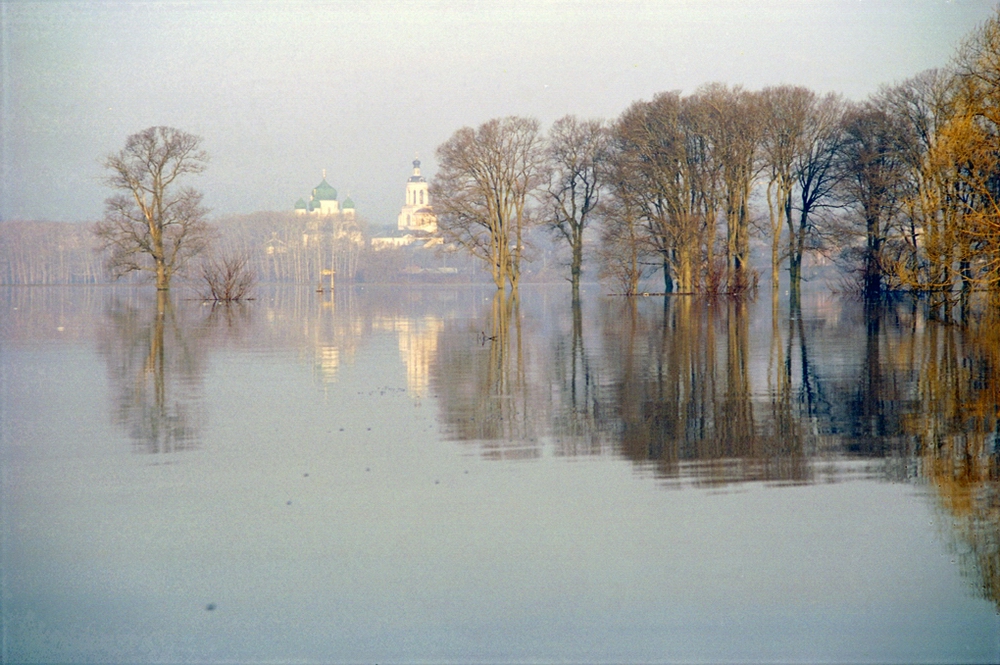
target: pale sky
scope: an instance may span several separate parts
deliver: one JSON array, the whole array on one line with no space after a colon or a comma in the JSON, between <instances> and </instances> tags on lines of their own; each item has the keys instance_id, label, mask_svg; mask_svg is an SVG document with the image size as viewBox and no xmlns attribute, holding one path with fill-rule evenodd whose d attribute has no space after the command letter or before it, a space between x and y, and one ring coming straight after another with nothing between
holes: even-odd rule
<instances>
[{"instance_id":1,"label":"pale sky","mask_svg":"<svg viewBox=\"0 0 1000 665\"><path fill-rule=\"evenodd\" d=\"M964 36L994 12L994 0L666 0L402 1L302 0L285 2L148 0L23 2L0 0L0 219L98 220L110 191L102 182L101 158L121 148L127 136L152 125L169 125L200 135L212 159L208 171L188 182L202 190L214 215L288 209L321 181L323 168L342 200L349 194L361 216L374 225L394 224L415 154L428 178L435 172L434 150L457 129L503 115L534 115L546 126L565 114L613 119L632 102L671 89L690 93L703 83L718 81L754 89L787 82L860 100L883 84L901 81L925 69L945 65Z\"/></svg>"}]
</instances>

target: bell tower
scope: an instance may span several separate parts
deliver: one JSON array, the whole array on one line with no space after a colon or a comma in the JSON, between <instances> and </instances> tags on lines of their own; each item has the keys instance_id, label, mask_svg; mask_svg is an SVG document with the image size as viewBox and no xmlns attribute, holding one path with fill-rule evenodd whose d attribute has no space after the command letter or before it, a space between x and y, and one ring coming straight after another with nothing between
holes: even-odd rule
<instances>
[{"instance_id":1,"label":"bell tower","mask_svg":"<svg viewBox=\"0 0 1000 665\"><path fill-rule=\"evenodd\" d=\"M414 159L413 164L413 172L406 184L405 202L398 217L397 228L402 231L421 231L432 233L437 231L437 222L430 203L429 188L425 178L421 175L419 159Z\"/></svg>"}]
</instances>

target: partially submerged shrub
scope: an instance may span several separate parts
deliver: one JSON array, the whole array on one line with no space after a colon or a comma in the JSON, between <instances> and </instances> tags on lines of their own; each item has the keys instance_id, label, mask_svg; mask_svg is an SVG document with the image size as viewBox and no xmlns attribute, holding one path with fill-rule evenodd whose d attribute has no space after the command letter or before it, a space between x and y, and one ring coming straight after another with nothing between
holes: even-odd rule
<instances>
[{"instance_id":1,"label":"partially submerged shrub","mask_svg":"<svg viewBox=\"0 0 1000 665\"><path fill-rule=\"evenodd\" d=\"M245 253L209 257L202 262L201 273L205 290L202 295L207 300L226 303L252 299L257 280L256 272L250 265L249 256Z\"/></svg>"}]
</instances>

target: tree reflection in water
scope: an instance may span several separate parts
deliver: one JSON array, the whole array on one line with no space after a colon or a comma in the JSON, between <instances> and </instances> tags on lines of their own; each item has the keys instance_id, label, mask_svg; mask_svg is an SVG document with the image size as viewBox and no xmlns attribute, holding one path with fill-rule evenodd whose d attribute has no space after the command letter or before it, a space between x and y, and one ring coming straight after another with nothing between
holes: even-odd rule
<instances>
[{"instance_id":1,"label":"tree reflection in water","mask_svg":"<svg viewBox=\"0 0 1000 665\"><path fill-rule=\"evenodd\" d=\"M919 455L920 475L931 483L939 498L946 522L951 522L953 538L952 548L964 574L973 580L983 597L993 601L1000 612L1000 426L1000 321L993 319L972 327L927 324L923 335L912 335L914 342L908 351L919 370L913 407L901 416L902 430L913 439ZM915 315L911 325L915 332L921 322Z\"/></svg>"},{"instance_id":2,"label":"tree reflection in water","mask_svg":"<svg viewBox=\"0 0 1000 665\"><path fill-rule=\"evenodd\" d=\"M599 373L591 358L585 339L583 321L583 307L580 299L573 299L571 305L571 333L567 335L556 332L550 344L551 349L546 355L550 360L549 374L555 403L551 410L551 423L556 455L571 456L601 454L604 449L597 425Z\"/></svg>"},{"instance_id":3,"label":"tree reflection in water","mask_svg":"<svg viewBox=\"0 0 1000 665\"><path fill-rule=\"evenodd\" d=\"M777 485L844 481L861 475L896 482L928 483L954 527L955 553L987 598L1000 605L1000 432L1000 324L961 327L929 320L918 301L877 307L829 303L804 315L799 306L786 313L773 308L771 327L754 325L755 304L737 300L672 297L662 299L618 299L587 303L599 314L588 318L578 303L570 311L564 302L540 316L521 318L517 301L497 295L485 321L475 324L478 334L445 334L433 378L447 434L474 443L490 458L540 457L548 446L556 456L617 454L671 486L722 487L747 481Z\"/></svg>"},{"instance_id":4,"label":"tree reflection in water","mask_svg":"<svg viewBox=\"0 0 1000 665\"><path fill-rule=\"evenodd\" d=\"M204 375L206 350L202 339L206 329L185 321L172 302L168 292L159 291L151 303L137 295L128 299L114 298L106 313L106 324L101 332L99 346L107 364L113 403L113 419L125 429L139 451L150 453L169 453L197 447L204 420L202 381ZM217 312L211 315L225 321L226 314ZM229 311L229 317L239 315Z\"/></svg>"},{"instance_id":5,"label":"tree reflection in water","mask_svg":"<svg viewBox=\"0 0 1000 665\"><path fill-rule=\"evenodd\" d=\"M633 308L624 326L621 316L611 311L603 323L610 391L606 391L601 429L619 437L617 446L622 454L665 479L713 485L744 481L803 482L811 479L811 466L807 465L800 421L793 412L790 362L783 363L779 373L779 389L771 392L765 402L755 391L751 375L750 320L746 301L666 298L657 317L636 318Z\"/></svg>"},{"instance_id":6,"label":"tree reflection in water","mask_svg":"<svg viewBox=\"0 0 1000 665\"><path fill-rule=\"evenodd\" d=\"M499 459L536 457L541 453L536 427L541 424L529 399L526 377L525 351L520 318L520 307L517 295L497 291L492 300L488 316L476 332L458 337L446 336L442 338L441 362L431 379L441 399L441 407L448 435L459 440L479 441L486 456Z\"/></svg>"},{"instance_id":7,"label":"tree reflection in water","mask_svg":"<svg viewBox=\"0 0 1000 665\"><path fill-rule=\"evenodd\" d=\"M691 298L560 301L539 312L538 301L497 293L468 319L471 303L446 305L451 312L414 357L426 370L446 436L472 444L490 459L535 459L548 452L559 457L617 455L669 486L726 487L749 481L777 485L843 481L860 474L893 482L925 483L937 497L956 560L984 596L1000 606L1000 326L995 320L962 327L928 319L918 301L878 307L847 304L784 312L774 307L770 326L754 320L763 309L745 301ZM416 330L417 320L405 303L363 299L334 306L310 301L261 312L269 325L251 335L253 308L216 309L176 307L163 293L154 301L118 298L107 311L100 345L111 380L115 418L142 452L160 453L195 448L204 422L202 387L208 349L220 343L255 347L265 335L279 335L268 343L350 351L374 330Z\"/></svg>"}]
</instances>

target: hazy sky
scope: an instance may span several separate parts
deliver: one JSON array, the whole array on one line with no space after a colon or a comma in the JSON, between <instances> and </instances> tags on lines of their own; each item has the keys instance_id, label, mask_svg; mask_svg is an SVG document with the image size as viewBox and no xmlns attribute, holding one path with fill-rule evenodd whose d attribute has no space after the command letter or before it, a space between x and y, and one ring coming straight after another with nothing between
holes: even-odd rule
<instances>
[{"instance_id":1,"label":"hazy sky","mask_svg":"<svg viewBox=\"0 0 1000 665\"><path fill-rule=\"evenodd\" d=\"M360 215L375 225L394 223L414 155L419 154L426 176L434 175L434 149L460 127L509 114L537 116L546 126L561 115L614 118L633 101L675 88L689 93L705 82L720 81L753 89L786 82L861 99L879 87L947 63L962 37L994 12L994 0L657 0L373 2L343 0L274 2L202 1L23 2L0 0L0 105L0 219L96 220L110 191L102 184L101 158L121 148L127 135L153 125L170 125L201 135L212 160L208 171L190 182L204 191L214 214L290 209L320 181L323 168L342 199L350 194Z\"/></svg>"}]
</instances>

